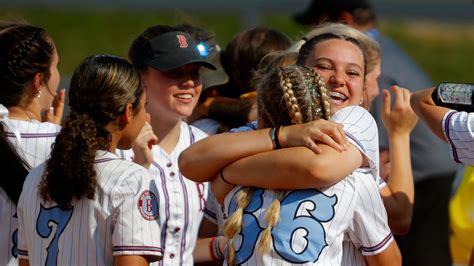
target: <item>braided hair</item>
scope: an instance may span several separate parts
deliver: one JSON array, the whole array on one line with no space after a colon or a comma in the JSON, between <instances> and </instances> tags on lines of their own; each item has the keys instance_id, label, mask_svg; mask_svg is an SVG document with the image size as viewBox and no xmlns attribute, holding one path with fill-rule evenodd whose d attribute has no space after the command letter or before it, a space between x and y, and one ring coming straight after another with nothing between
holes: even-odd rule
<instances>
[{"instance_id":1,"label":"braided hair","mask_svg":"<svg viewBox=\"0 0 474 266\"><path fill-rule=\"evenodd\" d=\"M257 83L257 102L259 119L268 127L283 126L307 122L319 119L330 119L331 107L327 89L325 84L317 72L310 68L296 65L271 68L266 74L260 73ZM226 222L224 226L224 233L229 239L228 251L226 260L230 265L234 264L235 256L235 250L233 244L234 239L242 229L243 210L248 206L251 200L254 189L250 187L245 187L237 193L237 202L238 208ZM267 226L264 231L258 242L258 252L262 254L268 251L270 245L272 228L278 223L280 210L280 201L287 192L283 190L276 190L273 202L270 205L265 215Z\"/></svg>"}]
</instances>

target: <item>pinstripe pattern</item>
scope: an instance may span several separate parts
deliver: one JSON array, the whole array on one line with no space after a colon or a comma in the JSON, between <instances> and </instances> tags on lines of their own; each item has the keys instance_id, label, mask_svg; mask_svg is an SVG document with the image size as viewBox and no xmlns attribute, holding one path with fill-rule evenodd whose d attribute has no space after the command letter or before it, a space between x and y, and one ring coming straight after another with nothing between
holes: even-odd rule
<instances>
[{"instance_id":1,"label":"pinstripe pattern","mask_svg":"<svg viewBox=\"0 0 474 266\"><path fill-rule=\"evenodd\" d=\"M473 113L450 111L445 116L442 121L443 129L446 139L447 139L451 149L451 153L452 157L456 162L465 164L474 165L474 115Z\"/></svg>"},{"instance_id":2,"label":"pinstripe pattern","mask_svg":"<svg viewBox=\"0 0 474 266\"><path fill-rule=\"evenodd\" d=\"M157 145L153 146L152 152L154 160L150 169L157 183L160 184L158 188L160 223L162 229L161 238L164 251L164 256L162 261L155 264L160 265L193 265L193 259L192 254L196 241L200 223L204 213L204 209L203 202L200 198L200 194L204 196L207 205L208 182L202 185L203 191L199 191L199 186L194 182L182 176L178 167L178 157L180 153L194 142L199 140L207 136L204 132L181 121L179 140L174 150L171 154L167 153ZM133 154L132 150L120 151L120 156L130 159Z\"/></svg>"},{"instance_id":3,"label":"pinstripe pattern","mask_svg":"<svg viewBox=\"0 0 474 266\"><path fill-rule=\"evenodd\" d=\"M147 170L136 164L123 160L108 152L99 151L96 159L96 170L98 174L98 185L95 200L84 199L73 202L73 210L70 218L58 239L57 265L113 265L113 256L122 255L150 255L156 257L162 256L163 251L161 245L159 224L154 220L146 220L139 210L140 197L145 190L157 194L156 187ZM31 265L44 265L47 255L51 256L46 249L52 241L52 236L58 233L59 225L55 226L48 238L44 238L39 235L40 203L47 208L55 207L55 203L42 201L38 196L38 185L44 170L44 164L32 170L26 181L18 204L20 249L24 251L20 257L29 259ZM51 220L48 224L54 224Z\"/></svg>"},{"instance_id":4,"label":"pinstripe pattern","mask_svg":"<svg viewBox=\"0 0 474 266\"><path fill-rule=\"evenodd\" d=\"M42 123L35 121L24 121L9 119L8 125L15 127L19 131L21 138L21 143L19 143L14 133L12 128L6 127L5 134L19 153L26 161L30 166L34 167L44 162L50 154L51 146L60 130L60 126L49 123ZM16 208L13 202L9 199L4 190L0 188L0 239L4 239L0 243L0 265L16 265L17 260L13 255L17 252L15 243L13 237L18 228L18 222L16 216Z\"/></svg>"},{"instance_id":5,"label":"pinstripe pattern","mask_svg":"<svg viewBox=\"0 0 474 266\"><path fill-rule=\"evenodd\" d=\"M393 239L387 223L387 217L375 178L378 174L378 137L377 128L373 118L366 110L360 107L345 107L335 114L333 119L337 122L344 124L344 129L351 143L361 151L368 159L370 167L358 169L341 181L333 186L320 189L328 197L335 196L334 216L326 222L319 223L324 229L327 246L323 247L318 260L296 265L339 265L346 263L345 265L352 265L347 260L347 254L343 254L343 245L344 239L357 243L364 249L364 255L376 254L389 245ZM240 241L235 242L235 250L254 250L251 256L243 265L294 265L282 256L280 251L276 250L275 242L282 242L283 240L276 239L277 235L273 235L271 248L270 252L259 256L255 246L246 246L240 247ZM259 225L263 228L268 227L264 216L274 197L274 190L265 190L262 196L263 202L262 208L258 209L252 213L257 219ZM306 235L299 236L295 233L292 237L291 246L303 251L307 244ZM308 217L310 210L317 210L313 204L302 203L293 218ZM236 187L227 196L225 202L225 212L229 218L229 208L232 197L240 187ZM307 228L307 232L317 232L319 226ZM357 251L359 255L361 251Z\"/></svg>"}]
</instances>

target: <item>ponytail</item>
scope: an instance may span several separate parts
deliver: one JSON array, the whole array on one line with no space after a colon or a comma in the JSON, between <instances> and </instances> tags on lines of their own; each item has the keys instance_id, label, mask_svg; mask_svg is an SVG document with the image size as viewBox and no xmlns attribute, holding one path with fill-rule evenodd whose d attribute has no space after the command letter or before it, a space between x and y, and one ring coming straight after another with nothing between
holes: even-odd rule
<instances>
[{"instance_id":1,"label":"ponytail","mask_svg":"<svg viewBox=\"0 0 474 266\"><path fill-rule=\"evenodd\" d=\"M54 201L63 208L69 207L74 199L80 199L85 196L89 199L94 199L97 182L97 174L95 168L95 161L96 153L99 149L106 150L110 141L110 135L103 125L98 125L86 114L79 114L72 112L66 121L53 146L51 157L48 161L46 171L40 184L40 193L42 198L46 201L50 200Z\"/></svg>"}]
</instances>

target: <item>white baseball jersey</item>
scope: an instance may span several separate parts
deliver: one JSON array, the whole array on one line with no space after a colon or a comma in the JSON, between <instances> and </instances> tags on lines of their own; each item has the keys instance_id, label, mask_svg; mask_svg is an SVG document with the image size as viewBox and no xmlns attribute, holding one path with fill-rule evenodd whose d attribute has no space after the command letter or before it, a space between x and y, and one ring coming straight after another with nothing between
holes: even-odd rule
<instances>
[{"instance_id":1,"label":"white baseball jersey","mask_svg":"<svg viewBox=\"0 0 474 266\"><path fill-rule=\"evenodd\" d=\"M474 166L474 113L450 111L444 117L442 123L444 133L447 140L450 145L452 158L459 163L464 163L469 165Z\"/></svg>"},{"instance_id":2,"label":"white baseball jersey","mask_svg":"<svg viewBox=\"0 0 474 266\"><path fill-rule=\"evenodd\" d=\"M51 145L54 141L60 130L60 126L46 122L42 123L35 121L25 121L8 119L6 123L5 133L7 138L13 145L19 153L32 168L44 162L49 157L51 149ZM0 188L0 240L0 265L17 265L18 225L16 207L2 188Z\"/></svg>"},{"instance_id":3,"label":"white baseball jersey","mask_svg":"<svg viewBox=\"0 0 474 266\"><path fill-rule=\"evenodd\" d=\"M274 190L255 189L251 202L243 211L243 229L239 236L233 241L236 252L236 264L242 263L246 265L288 265L292 264L315 265L340 265L343 257L342 245L345 234L358 246L364 255L372 255L383 251L393 240L387 221L387 215L378 188L375 177L378 173L378 139L377 128L373 118L366 110L360 107L346 107L335 114L334 120L344 124L344 129L351 143L357 147L369 159L370 167L359 169L335 185L320 190L314 189L295 190L287 191L281 200L280 214L278 223L272 228L272 242L270 246L270 251L262 255L258 254L256 245L261 234L267 226L265 215L268 208L275 198ZM242 187L236 187L227 196L225 202L225 212L228 218L236 209L237 205L235 196Z\"/></svg>"},{"instance_id":4,"label":"white baseball jersey","mask_svg":"<svg viewBox=\"0 0 474 266\"><path fill-rule=\"evenodd\" d=\"M116 155L105 151L98 151L95 162L97 177L97 186L95 199L91 200L86 198L74 201L69 209L62 209L55 203L50 201L46 202L39 197L38 186L42 178L46 163L32 170L25 182L18 206L19 232L19 247L18 251L20 258L28 259L31 265L113 265L113 256L122 255L147 255L156 260L162 256L162 249L160 237L161 231L157 220L159 215L157 193L157 186L146 169L138 165L120 158Z\"/></svg>"},{"instance_id":5,"label":"white baseball jersey","mask_svg":"<svg viewBox=\"0 0 474 266\"><path fill-rule=\"evenodd\" d=\"M161 236L161 240L163 244L164 254L163 260L158 262L159 265L193 265L193 258L192 254L195 246L200 225L206 205L209 191L208 183L196 183L184 177L180 172L178 166L178 157L182 151L195 142L207 136L204 132L184 122L181 122L179 140L173 152L169 154L158 145L154 145L152 149L153 157L153 162L150 168L152 175L155 179L158 187L159 207L159 221L162 229ZM133 155L133 150L120 151L120 155L129 160Z\"/></svg>"}]
</instances>

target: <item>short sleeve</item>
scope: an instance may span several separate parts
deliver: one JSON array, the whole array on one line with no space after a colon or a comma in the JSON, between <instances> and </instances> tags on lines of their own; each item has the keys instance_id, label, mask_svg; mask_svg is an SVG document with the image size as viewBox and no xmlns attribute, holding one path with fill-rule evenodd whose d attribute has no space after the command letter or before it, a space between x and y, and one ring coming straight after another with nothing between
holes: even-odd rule
<instances>
[{"instance_id":1,"label":"short sleeve","mask_svg":"<svg viewBox=\"0 0 474 266\"><path fill-rule=\"evenodd\" d=\"M376 255L387 248L393 240L393 237L390 229L388 225L387 214L377 185L371 176L366 174L356 174L356 187L357 185L356 194L357 192L356 199L357 201L354 214L354 218L348 234L352 242L357 246L358 246L364 256Z\"/></svg>"},{"instance_id":2,"label":"short sleeve","mask_svg":"<svg viewBox=\"0 0 474 266\"><path fill-rule=\"evenodd\" d=\"M27 243L26 234L25 229L26 231L25 219L24 204L25 198L24 200L24 195L23 192L20 196L17 206L18 226L18 256L19 258L29 260Z\"/></svg>"},{"instance_id":3,"label":"short sleeve","mask_svg":"<svg viewBox=\"0 0 474 266\"><path fill-rule=\"evenodd\" d=\"M444 133L447 140L450 146L451 151L451 155L454 160L459 163L463 163L471 165L474 165L474 113L450 111L444 117L442 123Z\"/></svg>"},{"instance_id":4,"label":"short sleeve","mask_svg":"<svg viewBox=\"0 0 474 266\"><path fill-rule=\"evenodd\" d=\"M342 109L335 113L333 117L333 121L343 124L345 132L350 142L358 148L368 159L371 171L373 175L374 179L379 175L379 157L378 134L377 126L375 120L369 112L360 106L350 106Z\"/></svg>"},{"instance_id":5,"label":"short sleeve","mask_svg":"<svg viewBox=\"0 0 474 266\"><path fill-rule=\"evenodd\" d=\"M145 169L137 169L123 179L113 192L112 198L115 209L114 214L114 225L112 238L113 250L113 255L147 255L152 257L152 261L158 260L163 254L161 239L161 230L159 224L159 211L158 192L156 184Z\"/></svg>"}]
</instances>

